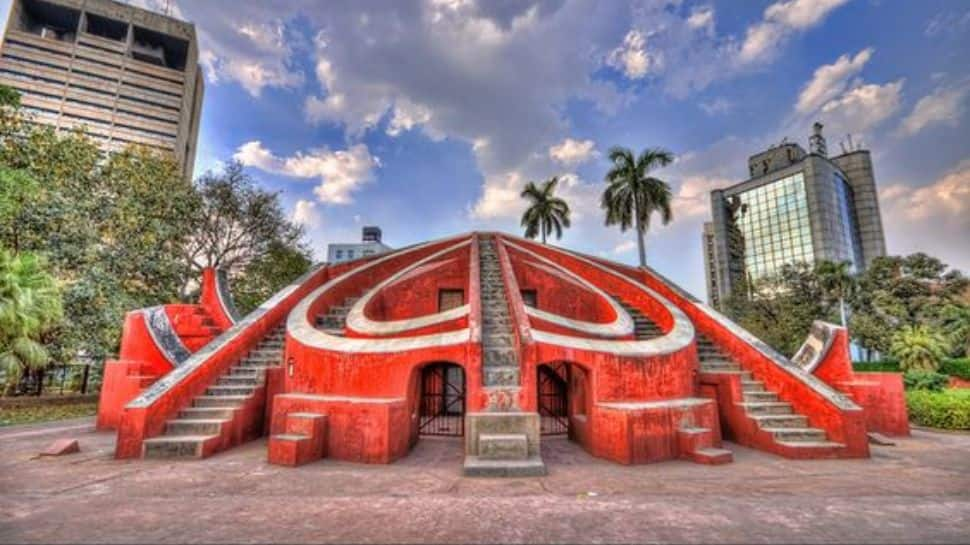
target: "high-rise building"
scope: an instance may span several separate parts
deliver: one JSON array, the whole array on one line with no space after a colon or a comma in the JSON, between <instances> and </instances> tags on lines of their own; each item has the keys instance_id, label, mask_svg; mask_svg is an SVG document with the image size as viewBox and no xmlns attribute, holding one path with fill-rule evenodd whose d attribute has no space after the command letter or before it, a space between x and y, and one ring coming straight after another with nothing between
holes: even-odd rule
<instances>
[{"instance_id":1,"label":"high-rise building","mask_svg":"<svg viewBox=\"0 0 970 545\"><path fill-rule=\"evenodd\" d=\"M353 260L386 252L393 249L382 242L382 233L380 228L376 226L364 226L362 229L362 241L358 243L332 243L328 245L327 257L327 261L331 263L336 263Z\"/></svg>"},{"instance_id":2,"label":"high-rise building","mask_svg":"<svg viewBox=\"0 0 970 545\"><path fill-rule=\"evenodd\" d=\"M814 263L821 260L848 261L853 271L861 271L876 257L886 254L884 237L871 158L868 149L849 149L839 156L829 157L821 123L815 123L808 153L797 143L786 142L749 157L749 179L736 185L711 192L712 222L705 229L703 245L708 276L707 285L709 303L718 305L740 285L748 285L780 271L782 265L798 262Z\"/></svg>"},{"instance_id":3,"label":"high-rise building","mask_svg":"<svg viewBox=\"0 0 970 545\"><path fill-rule=\"evenodd\" d=\"M186 176L191 177L195 157L203 94L203 78L198 63L198 51L195 28L191 23L110 0L13 0L0 53L0 83L21 92L23 108L35 122L66 130L83 127L104 151L116 151L132 144L141 144L160 151L173 154Z\"/></svg>"}]
</instances>

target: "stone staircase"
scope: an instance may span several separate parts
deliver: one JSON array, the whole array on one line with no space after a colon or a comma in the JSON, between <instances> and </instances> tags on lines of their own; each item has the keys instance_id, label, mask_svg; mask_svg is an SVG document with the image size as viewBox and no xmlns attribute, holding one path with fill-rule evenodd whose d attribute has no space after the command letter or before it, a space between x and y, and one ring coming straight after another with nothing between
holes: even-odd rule
<instances>
[{"instance_id":1,"label":"stone staircase","mask_svg":"<svg viewBox=\"0 0 970 545\"><path fill-rule=\"evenodd\" d=\"M344 332L346 325L346 319L352 307L360 298L359 296L346 297L342 305L334 305L329 308L327 313L316 316L316 326L321 329L330 334L340 336L344 336Z\"/></svg>"},{"instance_id":2,"label":"stone staircase","mask_svg":"<svg viewBox=\"0 0 970 545\"><path fill-rule=\"evenodd\" d=\"M630 315L634 323L634 331L635 339L640 340L646 340L663 336L664 334L658 325L642 313L636 308L622 300L616 295L610 296Z\"/></svg>"},{"instance_id":3,"label":"stone staircase","mask_svg":"<svg viewBox=\"0 0 970 545\"><path fill-rule=\"evenodd\" d=\"M483 477L517 477L546 475L546 468L539 452L540 420L538 413L525 413L518 409L518 396L520 388L520 364L515 344L507 290L503 277L494 237L482 236L479 240L479 255L482 319L483 387L490 399L503 399L500 403L490 402L485 412L467 414L466 429L466 456L463 467L464 475Z\"/></svg>"},{"instance_id":4,"label":"stone staircase","mask_svg":"<svg viewBox=\"0 0 970 545\"><path fill-rule=\"evenodd\" d=\"M764 383L754 377L751 372L743 369L708 338L698 334L698 351L701 373L726 374L736 374L740 377L743 399L736 404L748 418L754 421L761 432L771 435L776 443L786 448L822 448L843 447L840 443L828 441L824 430L809 426L805 416L795 413L790 403L781 401L775 392L768 391Z\"/></svg>"},{"instance_id":5,"label":"stone staircase","mask_svg":"<svg viewBox=\"0 0 970 545\"><path fill-rule=\"evenodd\" d=\"M189 406L180 411L177 418L167 421L163 435L144 440L143 457L148 458L168 458L179 457L202 458L251 438L253 430L247 430L247 419L257 415L260 424L264 407L265 372L267 368L279 366L282 360L285 337L285 326L281 325L269 333L258 345L236 363L200 396L196 397Z\"/></svg>"},{"instance_id":6,"label":"stone staircase","mask_svg":"<svg viewBox=\"0 0 970 545\"><path fill-rule=\"evenodd\" d=\"M507 294L493 237L483 238L480 245L480 266L482 321L483 387L509 387L518 388L520 384L519 363L515 347L507 298Z\"/></svg>"}]
</instances>

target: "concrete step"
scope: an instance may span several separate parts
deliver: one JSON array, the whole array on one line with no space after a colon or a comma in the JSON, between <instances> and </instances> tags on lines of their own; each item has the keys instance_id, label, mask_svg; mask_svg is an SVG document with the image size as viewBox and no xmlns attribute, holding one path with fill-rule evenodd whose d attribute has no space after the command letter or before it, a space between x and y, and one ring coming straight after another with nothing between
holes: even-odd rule
<instances>
[{"instance_id":1,"label":"concrete step","mask_svg":"<svg viewBox=\"0 0 970 545\"><path fill-rule=\"evenodd\" d=\"M263 378L263 372L266 367L250 366L244 366L236 365L229 369L229 376L248 377L255 377L259 379Z\"/></svg>"},{"instance_id":2,"label":"concrete step","mask_svg":"<svg viewBox=\"0 0 970 545\"><path fill-rule=\"evenodd\" d=\"M215 435L221 432L222 424L231 421L227 419L186 419L180 418L173 420L167 420L165 428L164 436L180 436L193 435L202 436Z\"/></svg>"},{"instance_id":3,"label":"concrete step","mask_svg":"<svg viewBox=\"0 0 970 545\"><path fill-rule=\"evenodd\" d=\"M249 396L234 396L227 395L223 396L202 396L196 397L193 401L193 407L237 407L243 404L247 400Z\"/></svg>"},{"instance_id":4,"label":"concrete step","mask_svg":"<svg viewBox=\"0 0 970 545\"><path fill-rule=\"evenodd\" d=\"M828 449L835 448L843 448L846 446L841 443L829 441L777 441L778 444L788 447L795 448L824 448Z\"/></svg>"},{"instance_id":5,"label":"concrete step","mask_svg":"<svg viewBox=\"0 0 970 545\"><path fill-rule=\"evenodd\" d=\"M747 392L743 392L744 401L749 402L769 402L778 401L778 396L775 392L761 391L749 391Z\"/></svg>"},{"instance_id":6,"label":"concrete step","mask_svg":"<svg viewBox=\"0 0 970 545\"><path fill-rule=\"evenodd\" d=\"M206 441L217 439L215 435L187 436L164 436L147 439L143 441L143 458L198 458L202 457Z\"/></svg>"},{"instance_id":7,"label":"concrete step","mask_svg":"<svg viewBox=\"0 0 970 545\"><path fill-rule=\"evenodd\" d=\"M277 349L265 348L261 346L257 348L249 351L248 357L259 358L266 358L270 359L282 357L282 350Z\"/></svg>"},{"instance_id":8,"label":"concrete step","mask_svg":"<svg viewBox=\"0 0 970 545\"><path fill-rule=\"evenodd\" d=\"M789 428L781 427L779 428L760 428L764 431L773 434L776 440L784 442L824 442L827 438L826 431L815 428Z\"/></svg>"},{"instance_id":9,"label":"concrete step","mask_svg":"<svg viewBox=\"0 0 970 545\"><path fill-rule=\"evenodd\" d=\"M760 429L764 429L769 428L773 429L784 428L803 428L807 427L807 418L803 415L794 414L782 415L748 415L755 420Z\"/></svg>"},{"instance_id":10,"label":"concrete step","mask_svg":"<svg viewBox=\"0 0 970 545\"><path fill-rule=\"evenodd\" d=\"M547 472L545 464L539 456L533 456L523 460L492 460L484 459L478 456L466 456L463 468L463 475L473 477L528 477L545 476Z\"/></svg>"},{"instance_id":11,"label":"concrete step","mask_svg":"<svg viewBox=\"0 0 970 545\"><path fill-rule=\"evenodd\" d=\"M742 402L738 404L750 415L779 414L792 414L792 409L790 404L786 402Z\"/></svg>"},{"instance_id":12,"label":"concrete step","mask_svg":"<svg viewBox=\"0 0 970 545\"><path fill-rule=\"evenodd\" d=\"M514 337L512 334L502 333L489 333L484 335L482 341L483 345L490 347L512 347L514 343Z\"/></svg>"},{"instance_id":13,"label":"concrete step","mask_svg":"<svg viewBox=\"0 0 970 545\"><path fill-rule=\"evenodd\" d=\"M235 414L235 410L230 407L188 407L179 411L178 416L179 419L195 420L229 420L233 418Z\"/></svg>"},{"instance_id":14,"label":"concrete step","mask_svg":"<svg viewBox=\"0 0 970 545\"><path fill-rule=\"evenodd\" d=\"M255 389L255 386L247 385L235 385L231 386L219 385L214 385L207 388L206 393L207 396L240 396L247 397L253 393Z\"/></svg>"},{"instance_id":15,"label":"concrete step","mask_svg":"<svg viewBox=\"0 0 970 545\"><path fill-rule=\"evenodd\" d=\"M733 453L729 450L721 448L711 447L704 447L696 450L691 456L692 461L703 464L712 465L719 465L729 463L733 461Z\"/></svg>"},{"instance_id":16,"label":"concrete step","mask_svg":"<svg viewBox=\"0 0 970 545\"><path fill-rule=\"evenodd\" d=\"M763 382L756 380L742 380L741 383L742 388L742 392L761 392L765 391L765 387Z\"/></svg>"},{"instance_id":17,"label":"concrete step","mask_svg":"<svg viewBox=\"0 0 970 545\"><path fill-rule=\"evenodd\" d=\"M517 356L514 350L510 349L485 349L483 356L483 366L487 367L498 366L517 366Z\"/></svg>"},{"instance_id":18,"label":"concrete step","mask_svg":"<svg viewBox=\"0 0 970 545\"><path fill-rule=\"evenodd\" d=\"M255 387L259 385L262 377L255 375L224 375L218 379L216 386L248 386Z\"/></svg>"},{"instance_id":19,"label":"concrete step","mask_svg":"<svg viewBox=\"0 0 970 545\"><path fill-rule=\"evenodd\" d=\"M483 367L484 386L517 386L519 383L519 368L516 366L497 366L495 367Z\"/></svg>"},{"instance_id":20,"label":"concrete step","mask_svg":"<svg viewBox=\"0 0 970 545\"><path fill-rule=\"evenodd\" d=\"M479 458L487 460L526 460L528 457L528 442L526 434L486 434L484 433L479 435Z\"/></svg>"}]
</instances>

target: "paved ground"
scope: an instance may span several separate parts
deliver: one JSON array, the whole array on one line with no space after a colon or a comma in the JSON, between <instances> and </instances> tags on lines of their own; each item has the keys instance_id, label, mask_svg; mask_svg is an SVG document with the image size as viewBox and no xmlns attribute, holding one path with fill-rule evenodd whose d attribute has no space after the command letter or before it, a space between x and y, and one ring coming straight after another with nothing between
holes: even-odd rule
<instances>
[{"instance_id":1,"label":"paved ground","mask_svg":"<svg viewBox=\"0 0 970 545\"><path fill-rule=\"evenodd\" d=\"M547 478L512 480L468 479L460 477L461 444L451 439L423 439L408 458L390 466L367 466L325 461L294 469L266 465L264 442L255 442L201 462L113 461L113 434L92 432L83 420L51 425L0 429L0 542L143 542L522 542L967 542L970 538L970 435L918 432L894 447L875 447L870 461L789 461L728 444L737 461L726 466L706 467L679 461L627 468L592 458L567 440L545 440L542 453L551 470ZM34 458L34 453L61 435L80 438L83 453L60 458Z\"/></svg>"}]
</instances>

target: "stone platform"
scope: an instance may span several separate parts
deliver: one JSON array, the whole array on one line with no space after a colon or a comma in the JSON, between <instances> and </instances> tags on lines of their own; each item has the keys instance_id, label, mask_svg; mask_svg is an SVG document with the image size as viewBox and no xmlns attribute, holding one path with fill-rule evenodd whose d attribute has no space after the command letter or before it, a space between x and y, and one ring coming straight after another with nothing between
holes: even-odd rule
<instances>
[{"instance_id":1,"label":"stone platform","mask_svg":"<svg viewBox=\"0 0 970 545\"><path fill-rule=\"evenodd\" d=\"M970 532L970 434L915 431L892 447L872 446L872 459L792 461L725 442L736 458L731 465L707 466L675 461L629 467L594 458L566 439L543 438L541 450L549 475L544 477L503 479L462 477L463 451L461 440L422 438L410 454L392 465L353 464L326 459L293 469L267 464L265 440L251 442L201 461L113 460L114 433L92 432L89 426L76 423L0 428L0 543L165 543L318 542L441 543L601 542L924 543L965 542ZM62 457L35 458L39 451L59 437L77 437L82 452Z\"/></svg>"}]
</instances>

